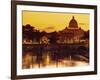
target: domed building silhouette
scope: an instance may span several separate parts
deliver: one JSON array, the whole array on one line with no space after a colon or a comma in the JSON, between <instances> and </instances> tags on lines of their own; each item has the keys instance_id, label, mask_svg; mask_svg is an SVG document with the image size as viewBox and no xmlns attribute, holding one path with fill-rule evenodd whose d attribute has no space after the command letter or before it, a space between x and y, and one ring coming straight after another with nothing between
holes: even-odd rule
<instances>
[{"instance_id":1,"label":"domed building silhouette","mask_svg":"<svg viewBox=\"0 0 100 80\"><path fill-rule=\"evenodd\" d=\"M78 24L78 23L74 16L73 16L69 23L68 27L67 27L61 31L59 31L58 36L59 34L59 38L58 43L77 43L81 41L81 39L84 35L84 30L79 27Z\"/></svg>"},{"instance_id":2,"label":"domed building silhouette","mask_svg":"<svg viewBox=\"0 0 100 80\"><path fill-rule=\"evenodd\" d=\"M74 15L72 19L69 23L69 28L78 28L78 24L74 17Z\"/></svg>"}]
</instances>

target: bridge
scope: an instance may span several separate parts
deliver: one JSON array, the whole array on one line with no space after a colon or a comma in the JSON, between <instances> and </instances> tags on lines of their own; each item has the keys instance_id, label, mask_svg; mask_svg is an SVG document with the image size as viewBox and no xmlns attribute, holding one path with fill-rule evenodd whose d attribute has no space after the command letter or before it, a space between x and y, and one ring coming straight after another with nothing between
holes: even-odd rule
<instances>
[{"instance_id":1,"label":"bridge","mask_svg":"<svg viewBox=\"0 0 100 80\"><path fill-rule=\"evenodd\" d=\"M83 43L76 43L72 44L47 44L49 45L45 44L25 44L21 45L23 46L23 48L35 50L33 49L40 49L49 50L53 50L66 49L71 48L76 50L77 49L81 47L88 48L87 44Z\"/></svg>"},{"instance_id":2,"label":"bridge","mask_svg":"<svg viewBox=\"0 0 100 80\"><path fill-rule=\"evenodd\" d=\"M23 52L30 51L30 52L34 52L35 55L40 56L41 54L41 57L44 53L50 51L48 52L53 53L50 55L53 55L54 57L54 55L59 57L62 58L66 56L69 56L70 55L74 57L72 58L76 57L84 60L87 61L89 60L89 46L88 48L87 44L83 43L76 43L72 44L48 44L50 45L42 44L23 44Z\"/></svg>"}]
</instances>

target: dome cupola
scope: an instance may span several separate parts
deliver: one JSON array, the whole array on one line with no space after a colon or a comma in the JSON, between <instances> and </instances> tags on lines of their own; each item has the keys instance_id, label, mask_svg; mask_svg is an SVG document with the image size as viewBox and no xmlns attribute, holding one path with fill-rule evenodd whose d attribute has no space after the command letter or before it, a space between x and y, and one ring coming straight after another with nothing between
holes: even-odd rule
<instances>
[{"instance_id":1,"label":"dome cupola","mask_svg":"<svg viewBox=\"0 0 100 80\"><path fill-rule=\"evenodd\" d=\"M69 24L69 28L78 28L78 24L73 15L71 22L70 20Z\"/></svg>"}]
</instances>

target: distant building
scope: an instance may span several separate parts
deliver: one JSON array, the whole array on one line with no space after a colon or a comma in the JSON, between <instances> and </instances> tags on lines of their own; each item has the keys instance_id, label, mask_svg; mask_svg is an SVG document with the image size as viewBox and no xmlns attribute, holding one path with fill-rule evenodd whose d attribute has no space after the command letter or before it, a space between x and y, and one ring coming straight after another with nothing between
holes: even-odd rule
<instances>
[{"instance_id":1,"label":"distant building","mask_svg":"<svg viewBox=\"0 0 100 80\"><path fill-rule=\"evenodd\" d=\"M63 30L58 32L59 38L57 42L60 43L77 43L81 41L81 37L84 36L84 30L82 30L82 29L78 27L78 24L74 17L74 15L69 23L69 26L67 27Z\"/></svg>"},{"instance_id":2,"label":"distant building","mask_svg":"<svg viewBox=\"0 0 100 80\"><path fill-rule=\"evenodd\" d=\"M49 41L48 37L44 36L40 39L40 44L49 44Z\"/></svg>"}]
</instances>

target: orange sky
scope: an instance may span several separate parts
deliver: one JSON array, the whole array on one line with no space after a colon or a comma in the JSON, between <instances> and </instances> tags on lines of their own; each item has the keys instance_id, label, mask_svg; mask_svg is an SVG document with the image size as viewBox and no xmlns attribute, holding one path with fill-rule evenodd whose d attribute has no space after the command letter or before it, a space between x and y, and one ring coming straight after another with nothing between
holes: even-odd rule
<instances>
[{"instance_id":1,"label":"orange sky","mask_svg":"<svg viewBox=\"0 0 100 80\"><path fill-rule=\"evenodd\" d=\"M61 13L47 12L41 12L27 11L23 11L22 13L23 25L29 24L35 27L35 29L37 29L41 31L45 30L47 32L58 31L64 29L66 27L68 27L69 23L72 18L72 16L74 16L78 23L78 26L87 31L88 29L89 31L89 24L90 26L89 21L89 16L90 18L89 14L81 14L67 13Z\"/></svg>"}]
</instances>

